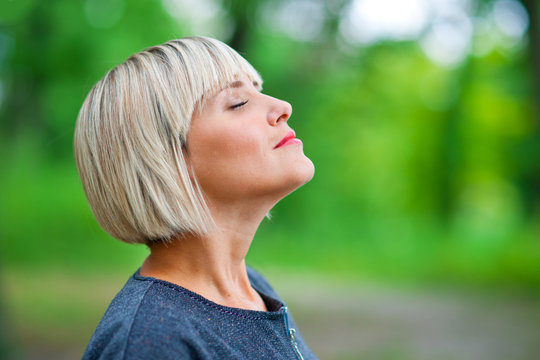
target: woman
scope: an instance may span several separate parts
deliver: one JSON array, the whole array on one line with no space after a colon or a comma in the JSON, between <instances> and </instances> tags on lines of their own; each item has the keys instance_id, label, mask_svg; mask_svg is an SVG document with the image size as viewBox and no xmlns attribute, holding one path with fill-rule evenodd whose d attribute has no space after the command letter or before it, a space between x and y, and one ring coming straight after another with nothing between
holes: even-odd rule
<instances>
[{"instance_id":1,"label":"woman","mask_svg":"<svg viewBox=\"0 0 540 360\"><path fill-rule=\"evenodd\" d=\"M150 255L111 303L89 343L82 359L316 359L300 335L284 304L264 278L245 264L245 257L260 222L278 201L311 179L314 172L313 164L303 153L302 144L287 123L292 111L290 104L261 93L261 78L248 62L225 44L210 38L192 37L168 42L136 54L112 70L94 86L83 105L77 121L74 146L77 165L89 203L100 225L113 236L128 243L143 243L149 246Z\"/></svg>"}]
</instances>

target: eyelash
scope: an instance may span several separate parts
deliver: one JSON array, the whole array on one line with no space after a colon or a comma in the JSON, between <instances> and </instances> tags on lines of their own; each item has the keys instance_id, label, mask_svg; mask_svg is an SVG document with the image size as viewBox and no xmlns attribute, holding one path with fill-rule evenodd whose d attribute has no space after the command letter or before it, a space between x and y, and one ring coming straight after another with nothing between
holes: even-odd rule
<instances>
[{"instance_id":1,"label":"eyelash","mask_svg":"<svg viewBox=\"0 0 540 360\"><path fill-rule=\"evenodd\" d=\"M235 110L243 106L248 103L248 100L244 101L240 103L233 105L229 108L232 110Z\"/></svg>"}]
</instances>

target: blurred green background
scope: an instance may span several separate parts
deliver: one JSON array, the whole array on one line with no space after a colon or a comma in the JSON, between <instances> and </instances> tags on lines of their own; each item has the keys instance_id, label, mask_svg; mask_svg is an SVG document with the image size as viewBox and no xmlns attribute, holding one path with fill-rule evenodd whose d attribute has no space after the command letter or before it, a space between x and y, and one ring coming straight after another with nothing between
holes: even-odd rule
<instances>
[{"instance_id":1,"label":"blurred green background","mask_svg":"<svg viewBox=\"0 0 540 360\"><path fill-rule=\"evenodd\" d=\"M0 282L4 332L8 350L0 343L0 356L37 342L42 350L69 342L81 352L107 302L148 253L144 246L126 245L110 238L94 221L79 181L72 153L73 130L79 108L93 84L109 70L135 52L170 39L196 34L211 36L227 42L247 58L263 76L265 93L290 101L294 110L290 123L304 143L304 150L317 167L314 180L277 205L256 236L247 261L255 267L283 272L318 274L355 283L402 284L427 288L438 286L516 292L531 299L540 295L540 15L536 0L254 0L250 1L216 0L3 0L0 7Z\"/></svg>"}]
</instances>

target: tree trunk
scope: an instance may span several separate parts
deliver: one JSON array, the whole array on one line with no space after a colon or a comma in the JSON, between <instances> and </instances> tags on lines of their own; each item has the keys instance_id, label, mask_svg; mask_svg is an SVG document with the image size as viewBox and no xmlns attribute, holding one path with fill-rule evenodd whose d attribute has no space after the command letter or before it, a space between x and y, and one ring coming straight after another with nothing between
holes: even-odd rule
<instances>
[{"instance_id":1,"label":"tree trunk","mask_svg":"<svg viewBox=\"0 0 540 360\"><path fill-rule=\"evenodd\" d=\"M249 40L249 35L252 30L251 25L255 20L257 9L261 4L261 1L247 0L226 0L222 3L233 19L234 25L234 30L230 40L228 42L231 47L241 54L245 51Z\"/></svg>"},{"instance_id":2,"label":"tree trunk","mask_svg":"<svg viewBox=\"0 0 540 360\"><path fill-rule=\"evenodd\" d=\"M536 105L536 122L538 127L540 127L540 32L538 20L539 19L538 12L538 0L522 0L522 2L529 14L529 31L528 29L530 58L532 68L535 94L534 97Z\"/></svg>"}]
</instances>

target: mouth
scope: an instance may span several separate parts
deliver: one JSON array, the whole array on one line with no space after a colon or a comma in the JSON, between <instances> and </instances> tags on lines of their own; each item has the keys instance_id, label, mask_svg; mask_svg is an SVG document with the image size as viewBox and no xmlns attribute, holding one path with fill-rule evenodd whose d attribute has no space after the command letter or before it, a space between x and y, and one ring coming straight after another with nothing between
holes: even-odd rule
<instances>
[{"instance_id":1,"label":"mouth","mask_svg":"<svg viewBox=\"0 0 540 360\"><path fill-rule=\"evenodd\" d=\"M286 135L278 144L274 146L274 150L275 149L288 145L295 144L302 144L301 140L297 138L296 137L295 132L292 130L291 129Z\"/></svg>"}]
</instances>

